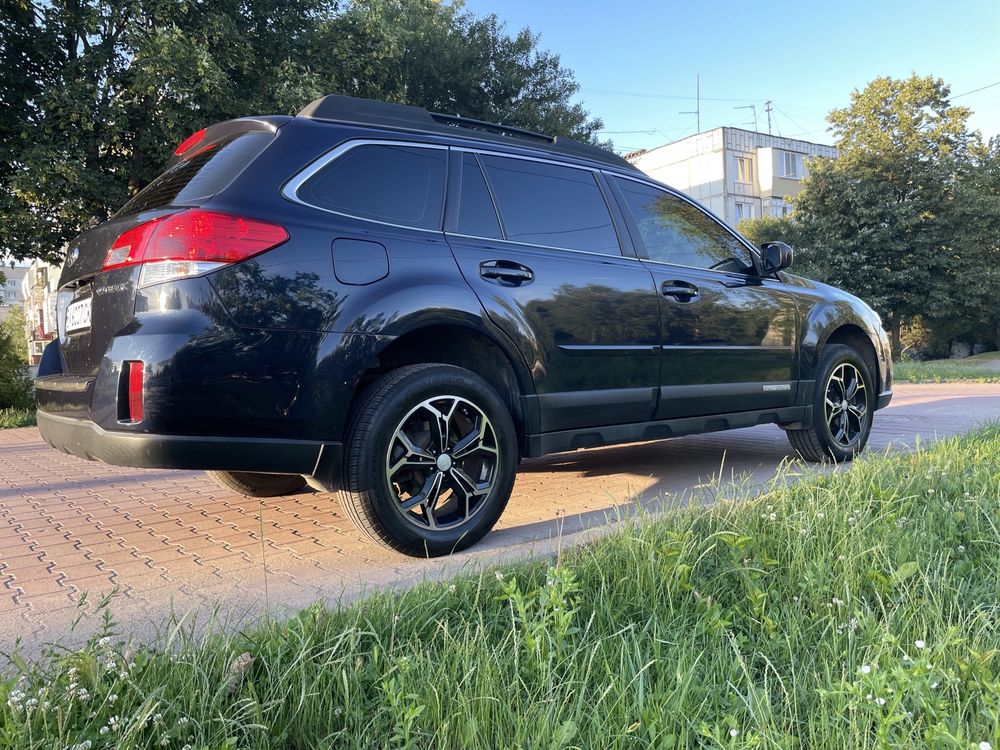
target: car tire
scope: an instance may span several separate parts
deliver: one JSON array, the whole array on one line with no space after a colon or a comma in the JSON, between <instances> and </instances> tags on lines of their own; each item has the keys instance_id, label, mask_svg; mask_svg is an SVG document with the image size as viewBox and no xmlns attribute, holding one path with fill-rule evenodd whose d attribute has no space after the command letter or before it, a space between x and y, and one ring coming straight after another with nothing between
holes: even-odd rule
<instances>
[{"instance_id":1,"label":"car tire","mask_svg":"<svg viewBox=\"0 0 1000 750\"><path fill-rule=\"evenodd\" d=\"M272 474L245 472L219 471L208 471L207 474L219 485L240 494L252 497L271 497L292 494L303 488L306 483L302 476L298 475Z\"/></svg>"},{"instance_id":2,"label":"car tire","mask_svg":"<svg viewBox=\"0 0 1000 750\"><path fill-rule=\"evenodd\" d=\"M441 364L420 364L401 367L380 377L368 387L352 411L345 447L343 487L340 493L341 504L358 529L379 544L412 556L431 557L462 550L480 540L496 523L507 503L513 487L517 461L517 439L513 421L505 402L483 378L463 368Z\"/></svg>"},{"instance_id":3,"label":"car tire","mask_svg":"<svg viewBox=\"0 0 1000 750\"><path fill-rule=\"evenodd\" d=\"M869 438L876 399L874 384L868 366L857 350L843 344L835 344L825 347L820 358L812 407L812 421L807 428L786 430L790 442L799 455L807 460L817 462L832 461L837 463L851 460L863 450Z\"/></svg>"}]
</instances>

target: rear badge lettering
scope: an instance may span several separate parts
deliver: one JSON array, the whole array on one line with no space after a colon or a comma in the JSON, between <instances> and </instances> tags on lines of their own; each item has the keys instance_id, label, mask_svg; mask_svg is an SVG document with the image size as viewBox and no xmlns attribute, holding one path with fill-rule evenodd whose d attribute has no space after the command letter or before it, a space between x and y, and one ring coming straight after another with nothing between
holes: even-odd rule
<instances>
[{"instance_id":1,"label":"rear badge lettering","mask_svg":"<svg viewBox=\"0 0 1000 750\"><path fill-rule=\"evenodd\" d=\"M94 288L94 294L102 294L115 293L127 291L130 285L130 282L122 282L124 283L110 284Z\"/></svg>"}]
</instances>

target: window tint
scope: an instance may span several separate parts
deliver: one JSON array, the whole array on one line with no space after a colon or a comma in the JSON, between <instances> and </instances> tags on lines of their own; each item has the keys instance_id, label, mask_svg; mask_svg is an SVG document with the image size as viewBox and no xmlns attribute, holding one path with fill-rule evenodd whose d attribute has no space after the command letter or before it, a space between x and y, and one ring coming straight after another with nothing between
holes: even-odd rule
<instances>
[{"instance_id":1,"label":"window tint","mask_svg":"<svg viewBox=\"0 0 1000 750\"><path fill-rule=\"evenodd\" d=\"M211 197L225 188L275 138L272 132L252 131L239 134L201 147L194 155L175 164L160 175L124 205L116 215L126 216L174 205L182 205Z\"/></svg>"},{"instance_id":2,"label":"window tint","mask_svg":"<svg viewBox=\"0 0 1000 750\"><path fill-rule=\"evenodd\" d=\"M439 228L443 200L446 151L442 149L373 144L355 147L338 157L303 185L297 193L300 199L315 206L362 218L425 229Z\"/></svg>"},{"instance_id":3,"label":"window tint","mask_svg":"<svg viewBox=\"0 0 1000 750\"><path fill-rule=\"evenodd\" d=\"M608 254L621 254L608 208L592 173L588 171L526 160L482 155L481 160L493 190L508 238L514 241Z\"/></svg>"},{"instance_id":4,"label":"window tint","mask_svg":"<svg viewBox=\"0 0 1000 750\"><path fill-rule=\"evenodd\" d=\"M458 233L477 237L492 238L499 238L503 237L496 211L485 180L475 154L465 153L463 159L461 191L457 229Z\"/></svg>"},{"instance_id":5,"label":"window tint","mask_svg":"<svg viewBox=\"0 0 1000 750\"><path fill-rule=\"evenodd\" d=\"M623 193L626 203L636 222L649 259L672 264L730 272L746 272L752 268L751 256L739 240L702 210L664 191L628 180L615 178Z\"/></svg>"}]
</instances>

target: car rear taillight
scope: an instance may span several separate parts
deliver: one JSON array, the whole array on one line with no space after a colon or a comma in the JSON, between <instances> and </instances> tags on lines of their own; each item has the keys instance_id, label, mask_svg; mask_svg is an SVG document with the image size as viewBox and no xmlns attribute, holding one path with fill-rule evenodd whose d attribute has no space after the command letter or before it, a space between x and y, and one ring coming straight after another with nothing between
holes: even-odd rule
<instances>
[{"instance_id":1,"label":"car rear taillight","mask_svg":"<svg viewBox=\"0 0 1000 750\"><path fill-rule=\"evenodd\" d=\"M101 269L105 271L136 265L144 266L139 285L146 285L205 273L231 263L239 262L282 244L290 237L284 227L277 224L201 209L189 209L178 213L156 218L132 228L121 234L112 245Z\"/></svg>"},{"instance_id":2,"label":"car rear taillight","mask_svg":"<svg viewBox=\"0 0 1000 750\"><path fill-rule=\"evenodd\" d=\"M206 129L202 129L197 131L184 140L177 148L174 153L175 156L181 156L205 138Z\"/></svg>"},{"instance_id":3,"label":"car rear taillight","mask_svg":"<svg viewBox=\"0 0 1000 750\"><path fill-rule=\"evenodd\" d=\"M128 361L127 366L127 421L134 423L142 422L144 416L143 399L143 381L144 365L142 361Z\"/></svg>"}]
</instances>

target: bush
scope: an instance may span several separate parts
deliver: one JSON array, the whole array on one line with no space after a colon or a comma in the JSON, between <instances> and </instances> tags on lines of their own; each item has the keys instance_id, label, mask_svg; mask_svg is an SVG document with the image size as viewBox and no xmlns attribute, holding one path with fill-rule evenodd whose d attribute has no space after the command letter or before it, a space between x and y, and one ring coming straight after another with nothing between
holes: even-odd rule
<instances>
[{"instance_id":1,"label":"bush","mask_svg":"<svg viewBox=\"0 0 1000 750\"><path fill-rule=\"evenodd\" d=\"M24 311L18 306L12 309L0 327L0 408L34 409L33 385L29 374L24 326Z\"/></svg>"}]
</instances>

